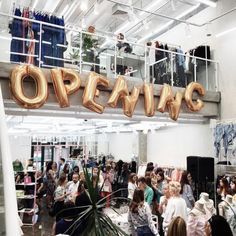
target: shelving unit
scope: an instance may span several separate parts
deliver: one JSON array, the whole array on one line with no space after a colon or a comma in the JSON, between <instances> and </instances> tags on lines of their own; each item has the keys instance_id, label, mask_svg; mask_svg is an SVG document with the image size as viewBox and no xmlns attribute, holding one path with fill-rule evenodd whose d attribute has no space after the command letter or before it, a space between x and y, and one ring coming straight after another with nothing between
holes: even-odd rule
<instances>
[{"instance_id":1,"label":"shelving unit","mask_svg":"<svg viewBox=\"0 0 236 236\"><path fill-rule=\"evenodd\" d=\"M23 224L23 226L33 226L35 223L36 209L37 211L36 204L36 188L37 180L36 173L37 175L37 170L25 170L16 172L18 174L22 174L32 173L34 178L34 182L28 183L23 183L25 182L15 184L17 190L24 191L24 195L20 194L16 196L18 205L18 212ZM20 204L22 204L23 208L19 207ZM28 193L30 192L31 194Z\"/></svg>"}]
</instances>

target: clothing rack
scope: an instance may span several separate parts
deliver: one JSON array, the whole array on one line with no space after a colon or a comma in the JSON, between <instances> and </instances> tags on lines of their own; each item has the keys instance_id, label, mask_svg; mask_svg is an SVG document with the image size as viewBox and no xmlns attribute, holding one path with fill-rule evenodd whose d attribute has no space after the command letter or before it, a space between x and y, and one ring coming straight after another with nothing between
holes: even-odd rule
<instances>
[{"instance_id":1,"label":"clothing rack","mask_svg":"<svg viewBox=\"0 0 236 236\"><path fill-rule=\"evenodd\" d=\"M167 45L171 47L176 47L181 48L181 46L176 44L164 42L162 41L157 40L154 42L158 42L164 45Z\"/></svg>"},{"instance_id":2,"label":"clothing rack","mask_svg":"<svg viewBox=\"0 0 236 236\"><path fill-rule=\"evenodd\" d=\"M13 2L12 10L9 11L12 13L14 13L15 8L18 8L22 10L24 9L28 9L28 10L33 12L33 11L37 13L46 14L51 16L55 16L59 18L63 18L63 16L55 13L54 12L50 12L41 10L36 10L36 9L29 6L23 6L19 4L16 4L16 2Z\"/></svg>"}]
</instances>

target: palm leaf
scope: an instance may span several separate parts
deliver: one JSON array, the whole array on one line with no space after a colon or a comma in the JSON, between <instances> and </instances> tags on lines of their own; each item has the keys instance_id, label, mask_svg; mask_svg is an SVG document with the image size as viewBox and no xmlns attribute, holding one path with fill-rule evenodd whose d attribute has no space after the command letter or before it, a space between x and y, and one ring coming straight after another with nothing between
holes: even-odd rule
<instances>
[{"instance_id":1,"label":"palm leaf","mask_svg":"<svg viewBox=\"0 0 236 236\"><path fill-rule=\"evenodd\" d=\"M86 190L92 204L88 206L78 207L76 208L87 208L83 212L76 216L76 220L71 226L65 233L71 231L76 233L77 228L82 226L86 219L86 223L83 231L82 236L129 236L123 231L115 224L112 221L102 210L106 203L101 203L108 198L107 197L101 198L103 199L98 200L98 195L100 191L98 191L98 178L94 187L92 182L93 176L93 170L91 177L87 168L84 168L84 172L85 178L87 185L87 190ZM112 198L115 199L126 199L121 197L119 198ZM100 172L100 168L97 175L99 176ZM109 194L111 195L115 193Z\"/></svg>"}]
</instances>

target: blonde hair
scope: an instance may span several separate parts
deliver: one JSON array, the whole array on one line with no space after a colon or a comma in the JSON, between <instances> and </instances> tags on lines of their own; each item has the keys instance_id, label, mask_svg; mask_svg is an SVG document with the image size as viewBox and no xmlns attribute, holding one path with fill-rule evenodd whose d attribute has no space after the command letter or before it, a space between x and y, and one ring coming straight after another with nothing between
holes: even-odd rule
<instances>
[{"instance_id":1,"label":"blonde hair","mask_svg":"<svg viewBox=\"0 0 236 236\"><path fill-rule=\"evenodd\" d=\"M178 195L180 193L181 187L180 183L175 181L171 181L169 184L169 189L174 195Z\"/></svg>"},{"instance_id":2,"label":"blonde hair","mask_svg":"<svg viewBox=\"0 0 236 236\"><path fill-rule=\"evenodd\" d=\"M167 236L187 236L186 224L184 220L183 218L182 220L182 218L178 216L179 217L174 218L170 224L168 228Z\"/></svg>"}]
</instances>

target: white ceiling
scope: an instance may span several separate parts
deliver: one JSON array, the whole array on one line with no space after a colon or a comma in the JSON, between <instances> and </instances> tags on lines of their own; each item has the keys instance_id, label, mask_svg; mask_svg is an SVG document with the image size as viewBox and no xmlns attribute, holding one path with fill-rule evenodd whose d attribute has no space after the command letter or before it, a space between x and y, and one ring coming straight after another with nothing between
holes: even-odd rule
<instances>
[{"instance_id":1,"label":"white ceiling","mask_svg":"<svg viewBox=\"0 0 236 236\"><path fill-rule=\"evenodd\" d=\"M85 19L86 26L94 25L97 31L116 33L123 32L129 40L140 40L144 36L148 36L147 39L154 39L164 32L176 25L179 21L171 21L171 18L186 21L190 17L209 6L200 2L214 2L217 0L130 0L132 1L124 0L11 0L2 2L1 11L10 12L14 1L18 6L28 6L35 9L52 13L58 15L65 15L66 25L72 25L75 27L82 27L82 19ZM112 9L115 5L119 5L127 14L118 15L113 13ZM81 5L87 3L87 10L81 11ZM95 8L97 12L93 12ZM163 18L159 16L163 14Z\"/></svg>"},{"instance_id":2,"label":"white ceiling","mask_svg":"<svg viewBox=\"0 0 236 236\"><path fill-rule=\"evenodd\" d=\"M11 135L27 135L34 136L43 135L47 136L58 135L68 136L87 135L98 133L130 132L143 131L143 132L154 131L162 127L174 126L178 123L170 122L137 121L124 120L92 119L84 119L59 117L31 116L17 116L7 115L6 118L8 129L8 133Z\"/></svg>"},{"instance_id":3,"label":"white ceiling","mask_svg":"<svg viewBox=\"0 0 236 236\"><path fill-rule=\"evenodd\" d=\"M163 33L176 25L180 21L174 21L170 18L174 18L185 21L193 15L207 7L207 5L199 3L204 0L134 0L130 1L126 0L88 0L88 8L85 12L81 10L81 3L87 0L10 0L6 1L2 1L1 7L1 11L10 13L14 2L16 3L16 6L28 6L35 9L52 13L58 15L65 15L66 25L72 25L76 27L81 27L83 17L87 26L94 25L97 31L104 32L108 32L115 34L121 32L125 34L126 38L135 41L154 39ZM113 132L134 132L141 130L145 132L150 131L154 131L162 127L177 125L179 123L168 121L170 122L130 120L125 119L121 120L99 119L90 118L87 120L79 118L41 116L26 116L8 115L6 119L9 131L11 135L59 135L71 135ZM122 3L126 5L132 2L132 7L126 7L127 14L119 15L112 14L112 9L116 4L116 2ZM98 8L98 14L95 15L94 8ZM167 17L159 17L164 14ZM137 9L143 9L143 12ZM124 5L120 5L124 9Z\"/></svg>"}]
</instances>

